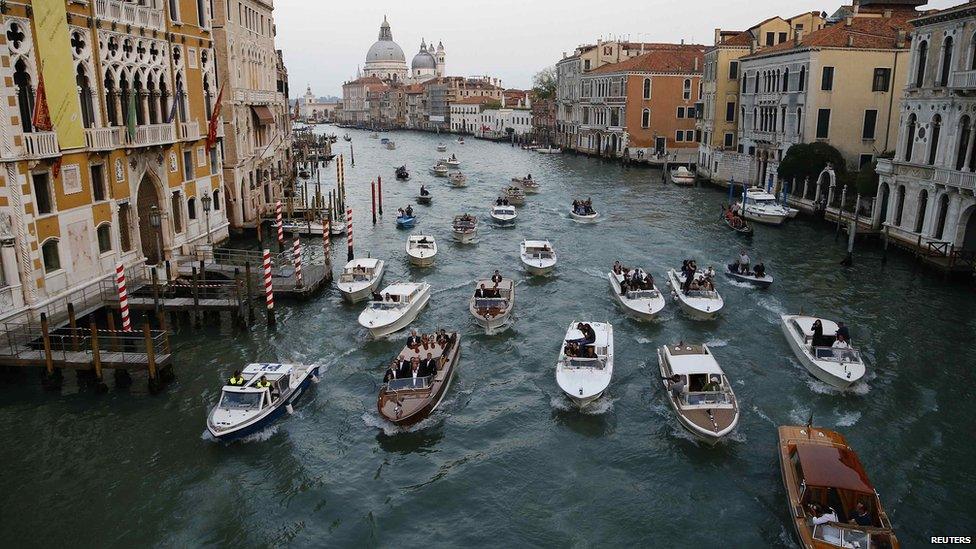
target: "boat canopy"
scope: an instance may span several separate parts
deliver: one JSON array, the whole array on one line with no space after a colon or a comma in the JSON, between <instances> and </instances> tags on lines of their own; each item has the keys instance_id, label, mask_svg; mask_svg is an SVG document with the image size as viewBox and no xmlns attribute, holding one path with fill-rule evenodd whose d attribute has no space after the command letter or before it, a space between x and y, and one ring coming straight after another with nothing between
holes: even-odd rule
<instances>
[{"instance_id":1,"label":"boat canopy","mask_svg":"<svg viewBox=\"0 0 976 549\"><path fill-rule=\"evenodd\" d=\"M288 375L293 371L293 366L289 364L269 363L253 363L246 366L242 372L243 376L254 377L264 376L268 379L271 380L281 376Z\"/></svg>"},{"instance_id":2,"label":"boat canopy","mask_svg":"<svg viewBox=\"0 0 976 549\"><path fill-rule=\"evenodd\" d=\"M344 268L344 272L352 272L354 268L361 268L370 271L374 269L378 266L379 260L375 258L357 258L347 263Z\"/></svg>"},{"instance_id":3,"label":"boat canopy","mask_svg":"<svg viewBox=\"0 0 976 549\"><path fill-rule=\"evenodd\" d=\"M703 345L695 345L685 344L680 346L676 345L668 345L667 350L669 358L668 362L673 373L680 375L707 374L723 375L722 370L711 354Z\"/></svg>"},{"instance_id":4,"label":"boat canopy","mask_svg":"<svg viewBox=\"0 0 976 549\"><path fill-rule=\"evenodd\" d=\"M395 297L401 297L400 301L408 301L420 290L420 285L411 283L394 283L383 290L382 294L385 296L388 294Z\"/></svg>"},{"instance_id":5,"label":"boat canopy","mask_svg":"<svg viewBox=\"0 0 976 549\"><path fill-rule=\"evenodd\" d=\"M798 440L795 451L799 461L800 472L806 485L812 487L834 488L840 490L845 490L874 495L875 491L869 480L855 452L848 448L821 444L804 444Z\"/></svg>"}]
</instances>

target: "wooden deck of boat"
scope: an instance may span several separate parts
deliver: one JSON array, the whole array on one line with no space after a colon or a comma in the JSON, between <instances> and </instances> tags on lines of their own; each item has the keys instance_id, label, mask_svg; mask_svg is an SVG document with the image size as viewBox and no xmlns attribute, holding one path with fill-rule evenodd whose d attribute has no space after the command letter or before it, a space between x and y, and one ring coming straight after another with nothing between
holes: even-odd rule
<instances>
[{"instance_id":1,"label":"wooden deck of boat","mask_svg":"<svg viewBox=\"0 0 976 549\"><path fill-rule=\"evenodd\" d=\"M707 410L703 409L683 410L679 413L689 421L693 423L704 431L715 432L721 431L729 427L734 420L737 410L736 406L732 408L720 408L710 409L715 420L715 424L712 423Z\"/></svg>"}]
</instances>

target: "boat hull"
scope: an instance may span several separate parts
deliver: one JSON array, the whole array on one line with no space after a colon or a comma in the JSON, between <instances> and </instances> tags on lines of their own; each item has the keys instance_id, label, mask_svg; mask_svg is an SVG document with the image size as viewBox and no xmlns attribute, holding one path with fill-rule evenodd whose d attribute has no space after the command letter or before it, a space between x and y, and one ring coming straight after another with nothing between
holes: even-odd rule
<instances>
[{"instance_id":1,"label":"boat hull","mask_svg":"<svg viewBox=\"0 0 976 549\"><path fill-rule=\"evenodd\" d=\"M620 293L620 286L614 278L613 273L609 273L608 277L610 281L610 290L619 306L629 315L640 320L655 320L666 305L664 297L659 290L659 298L651 301L646 308L639 308L634 306L631 300L626 300Z\"/></svg>"},{"instance_id":2,"label":"boat hull","mask_svg":"<svg viewBox=\"0 0 976 549\"><path fill-rule=\"evenodd\" d=\"M753 276L739 274L730 271L727 266L725 273L729 278L761 288L767 288L773 283L773 278L768 275L762 278L757 278Z\"/></svg>"},{"instance_id":3,"label":"boat hull","mask_svg":"<svg viewBox=\"0 0 976 549\"><path fill-rule=\"evenodd\" d=\"M561 387L564 393L577 408L581 409L587 406L602 397L604 390L594 395L582 397L575 395Z\"/></svg>"},{"instance_id":4,"label":"boat hull","mask_svg":"<svg viewBox=\"0 0 976 549\"><path fill-rule=\"evenodd\" d=\"M456 231L452 234L454 235L454 239L460 243L465 243L463 244L471 243L477 236L477 231L467 232L458 232Z\"/></svg>"},{"instance_id":5,"label":"boat hull","mask_svg":"<svg viewBox=\"0 0 976 549\"><path fill-rule=\"evenodd\" d=\"M421 257L408 253L409 263L414 266L419 267L429 267L433 265L436 257L436 253L425 257Z\"/></svg>"},{"instance_id":6,"label":"boat hull","mask_svg":"<svg viewBox=\"0 0 976 549\"><path fill-rule=\"evenodd\" d=\"M596 223L600 214L584 215L576 214L575 212L570 212L571 218L578 223Z\"/></svg>"},{"instance_id":7,"label":"boat hull","mask_svg":"<svg viewBox=\"0 0 976 549\"><path fill-rule=\"evenodd\" d=\"M673 271L669 271L668 276L668 280L672 296L678 303L683 313L694 320L714 320L724 307L724 301L716 304L716 308L707 310L695 306L683 299L684 295L681 288L680 280L674 275Z\"/></svg>"},{"instance_id":8,"label":"boat hull","mask_svg":"<svg viewBox=\"0 0 976 549\"><path fill-rule=\"evenodd\" d=\"M524 267L528 273L537 276L547 276L551 274L555 267L555 263L542 265L540 264L534 264L527 260L523 259L522 262Z\"/></svg>"},{"instance_id":9,"label":"boat hull","mask_svg":"<svg viewBox=\"0 0 976 549\"><path fill-rule=\"evenodd\" d=\"M405 328L416 319L429 302L430 296L429 290L420 301L403 315L392 322L384 325L371 327L365 326L369 331L372 337L377 338L392 334Z\"/></svg>"},{"instance_id":10,"label":"boat hull","mask_svg":"<svg viewBox=\"0 0 976 549\"><path fill-rule=\"evenodd\" d=\"M311 368L296 388L285 398L280 400L278 404L263 415L256 418L249 422L234 429L217 431L210 424L208 419L208 431L215 439L226 442L240 439L261 431L267 428L274 423L287 412L287 407L296 403L311 385L313 377L319 377L319 366Z\"/></svg>"},{"instance_id":11,"label":"boat hull","mask_svg":"<svg viewBox=\"0 0 976 549\"><path fill-rule=\"evenodd\" d=\"M783 224L788 217L788 215L761 213L763 212L750 211L748 208L743 211L742 216L747 220L753 221L769 225L778 226Z\"/></svg>"},{"instance_id":12,"label":"boat hull","mask_svg":"<svg viewBox=\"0 0 976 549\"><path fill-rule=\"evenodd\" d=\"M429 417L440 405L447 393L453 380L455 370L460 358L460 338L458 338L449 358L450 365L445 379L437 392L424 406L407 416L395 417L391 417L383 412L383 403L382 394L377 403L377 409L381 417L390 422L400 427L408 427L417 423Z\"/></svg>"},{"instance_id":13,"label":"boat hull","mask_svg":"<svg viewBox=\"0 0 976 549\"><path fill-rule=\"evenodd\" d=\"M789 325L787 318L783 317L781 324L782 330L796 358L812 376L838 390L846 390L860 380L861 376L850 379L839 377L819 367L810 357L806 352L803 345L796 339L795 334Z\"/></svg>"}]
</instances>

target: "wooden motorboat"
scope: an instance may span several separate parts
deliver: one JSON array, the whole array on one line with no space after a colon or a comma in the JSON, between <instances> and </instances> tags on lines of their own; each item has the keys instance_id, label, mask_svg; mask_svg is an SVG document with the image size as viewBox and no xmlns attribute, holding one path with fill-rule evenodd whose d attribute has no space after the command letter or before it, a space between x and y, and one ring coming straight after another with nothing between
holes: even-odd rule
<instances>
[{"instance_id":1,"label":"wooden motorboat","mask_svg":"<svg viewBox=\"0 0 976 549\"><path fill-rule=\"evenodd\" d=\"M218 440L227 441L241 438L264 429L286 413L292 412L294 404L313 382L318 383L319 365L264 363L254 363L246 366L241 373L242 383L238 385L227 384L222 388L221 397L208 416L207 427L211 435ZM263 377L270 387L259 388L258 384Z\"/></svg>"},{"instance_id":2,"label":"wooden motorboat","mask_svg":"<svg viewBox=\"0 0 976 549\"><path fill-rule=\"evenodd\" d=\"M486 334L490 335L508 324L515 299L514 280L507 278L502 278L500 282L496 284L491 279L477 280L475 284L475 289L469 301L469 311L479 325L485 329ZM479 292L482 288L484 295L479 297Z\"/></svg>"},{"instance_id":3,"label":"wooden motorboat","mask_svg":"<svg viewBox=\"0 0 976 549\"><path fill-rule=\"evenodd\" d=\"M404 165L399 167L395 171L395 178L401 181L405 181L410 179L409 173Z\"/></svg>"},{"instance_id":4,"label":"wooden motorboat","mask_svg":"<svg viewBox=\"0 0 976 549\"><path fill-rule=\"evenodd\" d=\"M461 136L457 139L457 144L462 145L466 144L465 143L464 138L465 137Z\"/></svg>"},{"instance_id":5,"label":"wooden motorboat","mask_svg":"<svg viewBox=\"0 0 976 549\"><path fill-rule=\"evenodd\" d=\"M781 315L782 330L795 355L800 362L813 376L837 389L846 390L865 376L866 367L858 351L853 348L836 348L832 347L839 326L835 322L827 319L801 315ZM822 326L823 341L814 341L814 324L818 319Z\"/></svg>"},{"instance_id":6,"label":"wooden motorboat","mask_svg":"<svg viewBox=\"0 0 976 549\"><path fill-rule=\"evenodd\" d=\"M512 183L519 186L525 194L537 194L540 190L540 186L537 180L529 178L512 178Z\"/></svg>"},{"instance_id":7,"label":"wooden motorboat","mask_svg":"<svg viewBox=\"0 0 976 549\"><path fill-rule=\"evenodd\" d=\"M530 274L540 276L548 276L554 269L557 262L557 256L551 244L548 240L523 240L520 245L520 258L525 268Z\"/></svg>"},{"instance_id":8,"label":"wooden motorboat","mask_svg":"<svg viewBox=\"0 0 976 549\"><path fill-rule=\"evenodd\" d=\"M286 219L282 221L282 229L284 233L296 235L321 236L324 234L325 227L323 223L319 221L304 220L296 219Z\"/></svg>"},{"instance_id":9,"label":"wooden motorboat","mask_svg":"<svg viewBox=\"0 0 976 549\"><path fill-rule=\"evenodd\" d=\"M628 288L627 292L622 292L621 284L625 281L624 275L615 273L611 271L608 275L611 290L619 304L630 314L639 318L647 320L655 319L660 312L664 308L666 303L663 295L651 280L650 287L640 288Z\"/></svg>"},{"instance_id":10,"label":"wooden motorboat","mask_svg":"<svg viewBox=\"0 0 976 549\"><path fill-rule=\"evenodd\" d=\"M509 226L514 225L517 215L515 207L511 205L492 205L490 212L490 216L492 220L498 224Z\"/></svg>"},{"instance_id":11,"label":"wooden motorboat","mask_svg":"<svg viewBox=\"0 0 976 549\"><path fill-rule=\"evenodd\" d=\"M780 225L790 218L795 217L797 210L778 203L775 196L758 187L755 187L744 192L742 203L742 216L746 219L770 225Z\"/></svg>"},{"instance_id":12,"label":"wooden motorboat","mask_svg":"<svg viewBox=\"0 0 976 549\"><path fill-rule=\"evenodd\" d=\"M679 303L682 310L690 317L700 320L710 320L715 318L724 306L724 301L717 290L691 290L686 294L682 289L686 276L677 270L671 269L667 274L672 296ZM706 277L703 272L695 272L695 281L700 284L704 282Z\"/></svg>"},{"instance_id":13,"label":"wooden motorboat","mask_svg":"<svg viewBox=\"0 0 976 549\"><path fill-rule=\"evenodd\" d=\"M409 235L406 247L406 251L410 264L419 267L428 267L433 265L437 251L437 247L435 239L432 235Z\"/></svg>"},{"instance_id":14,"label":"wooden motorboat","mask_svg":"<svg viewBox=\"0 0 976 549\"><path fill-rule=\"evenodd\" d=\"M739 408L730 382L706 345L693 345L680 343L676 345L661 346L658 351L660 373L668 401L683 427L699 439L714 445L735 429L739 419ZM681 392L671 389L677 375L685 388Z\"/></svg>"},{"instance_id":15,"label":"wooden motorboat","mask_svg":"<svg viewBox=\"0 0 976 549\"><path fill-rule=\"evenodd\" d=\"M562 345L556 367L556 382L561 389L580 409L598 399L608 387L613 373L613 328L609 323L585 322L592 327L596 338L582 343L575 354L566 354L570 348L569 341L577 341L585 339L580 327L584 322L572 322L569 327Z\"/></svg>"},{"instance_id":16,"label":"wooden motorboat","mask_svg":"<svg viewBox=\"0 0 976 549\"><path fill-rule=\"evenodd\" d=\"M396 217L396 227L399 229L409 229L415 226L416 219L414 215L405 213Z\"/></svg>"},{"instance_id":17,"label":"wooden motorboat","mask_svg":"<svg viewBox=\"0 0 976 549\"><path fill-rule=\"evenodd\" d=\"M442 143L441 143L437 145L436 150L439 152L446 152L447 150L447 145Z\"/></svg>"},{"instance_id":18,"label":"wooden motorboat","mask_svg":"<svg viewBox=\"0 0 976 549\"><path fill-rule=\"evenodd\" d=\"M455 216L452 224L452 228L455 239L462 243L470 243L477 236L477 218L469 214Z\"/></svg>"},{"instance_id":19,"label":"wooden motorboat","mask_svg":"<svg viewBox=\"0 0 976 549\"><path fill-rule=\"evenodd\" d=\"M504 196L511 205L520 206L525 204L525 192L519 186L508 186L504 192Z\"/></svg>"},{"instance_id":20,"label":"wooden motorboat","mask_svg":"<svg viewBox=\"0 0 976 549\"><path fill-rule=\"evenodd\" d=\"M787 497L789 515L801 547L814 549L845 548L871 549L875 548L900 549L900 544L878 495L856 453L839 432L808 426L779 426L778 431L778 454L782 478ZM828 510L832 509L836 517L825 515L817 519L812 508L814 504ZM866 511L861 515L856 507L859 502Z\"/></svg>"},{"instance_id":21,"label":"wooden motorboat","mask_svg":"<svg viewBox=\"0 0 976 549\"><path fill-rule=\"evenodd\" d=\"M773 281L773 277L766 272L763 277L757 277L755 272L751 271L747 273L742 273L738 272L736 264L730 264L726 266L725 274L732 279L747 283L758 287L765 288L769 287Z\"/></svg>"},{"instance_id":22,"label":"wooden motorboat","mask_svg":"<svg viewBox=\"0 0 976 549\"><path fill-rule=\"evenodd\" d=\"M358 323L369 330L372 336L379 337L393 333L404 328L417 317L422 309L428 304L431 293L431 286L426 283L410 283L398 282L384 288L380 295L370 299L365 309L359 316Z\"/></svg>"},{"instance_id":23,"label":"wooden motorboat","mask_svg":"<svg viewBox=\"0 0 976 549\"><path fill-rule=\"evenodd\" d=\"M696 178L695 174L689 170L684 166L680 166L677 168L670 171L670 178L673 184L681 186L693 186Z\"/></svg>"},{"instance_id":24,"label":"wooden motorboat","mask_svg":"<svg viewBox=\"0 0 976 549\"><path fill-rule=\"evenodd\" d=\"M346 264L337 281L337 287L346 301L353 303L366 299L379 287L385 272L385 261L373 258L356 258Z\"/></svg>"},{"instance_id":25,"label":"wooden motorboat","mask_svg":"<svg viewBox=\"0 0 976 549\"><path fill-rule=\"evenodd\" d=\"M449 172L447 166L440 164L436 164L429 168L429 173L434 176L439 177L447 177Z\"/></svg>"},{"instance_id":26,"label":"wooden motorboat","mask_svg":"<svg viewBox=\"0 0 976 549\"><path fill-rule=\"evenodd\" d=\"M419 204L430 205L432 202L432 194L427 191L425 195L422 191L421 193L417 195L416 199Z\"/></svg>"},{"instance_id":27,"label":"wooden motorboat","mask_svg":"<svg viewBox=\"0 0 976 549\"><path fill-rule=\"evenodd\" d=\"M453 172L448 177L449 181L452 186L458 188L465 187L467 179L463 173L459 172Z\"/></svg>"},{"instance_id":28,"label":"wooden motorboat","mask_svg":"<svg viewBox=\"0 0 976 549\"><path fill-rule=\"evenodd\" d=\"M377 410L383 418L399 426L410 426L430 416L442 401L449 387L460 356L460 347L461 341L459 332L447 333L445 345L435 344L425 349L422 345L415 350L407 346L395 357L395 361L408 363L414 357L424 361L430 353L436 365L428 375L414 377L411 372L401 371L397 377L384 382L379 391L377 402Z\"/></svg>"}]
</instances>

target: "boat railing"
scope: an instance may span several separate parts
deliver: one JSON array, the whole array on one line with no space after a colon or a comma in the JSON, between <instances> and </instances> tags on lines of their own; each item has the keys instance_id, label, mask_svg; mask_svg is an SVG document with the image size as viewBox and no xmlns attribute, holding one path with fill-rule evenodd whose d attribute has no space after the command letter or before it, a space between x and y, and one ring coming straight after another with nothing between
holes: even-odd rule
<instances>
[{"instance_id":1,"label":"boat railing","mask_svg":"<svg viewBox=\"0 0 976 549\"><path fill-rule=\"evenodd\" d=\"M691 406L708 405L714 405L731 404L731 399L729 393L718 391L703 391L701 392L690 392L685 395L684 404Z\"/></svg>"},{"instance_id":2,"label":"boat railing","mask_svg":"<svg viewBox=\"0 0 976 549\"><path fill-rule=\"evenodd\" d=\"M865 530L855 526L832 522L828 523L815 525L813 529L813 538L838 547L858 547L864 549L871 548L870 534Z\"/></svg>"},{"instance_id":3,"label":"boat railing","mask_svg":"<svg viewBox=\"0 0 976 549\"><path fill-rule=\"evenodd\" d=\"M660 296L660 291L653 289L648 289L646 290L632 290L628 291L626 295L627 299L635 300L636 299L654 299Z\"/></svg>"},{"instance_id":4,"label":"boat railing","mask_svg":"<svg viewBox=\"0 0 976 549\"><path fill-rule=\"evenodd\" d=\"M412 377L390 380L386 385L386 391L393 392L409 390L418 390L427 389L432 385L433 376L426 376L414 378Z\"/></svg>"},{"instance_id":5,"label":"boat railing","mask_svg":"<svg viewBox=\"0 0 976 549\"><path fill-rule=\"evenodd\" d=\"M688 297L696 298L713 299L718 299L718 292L713 290L689 290L685 295Z\"/></svg>"},{"instance_id":6,"label":"boat railing","mask_svg":"<svg viewBox=\"0 0 976 549\"><path fill-rule=\"evenodd\" d=\"M858 363L862 361L859 353L856 349L846 348L822 347L813 347L815 359L822 361L826 361L842 363Z\"/></svg>"}]
</instances>

